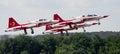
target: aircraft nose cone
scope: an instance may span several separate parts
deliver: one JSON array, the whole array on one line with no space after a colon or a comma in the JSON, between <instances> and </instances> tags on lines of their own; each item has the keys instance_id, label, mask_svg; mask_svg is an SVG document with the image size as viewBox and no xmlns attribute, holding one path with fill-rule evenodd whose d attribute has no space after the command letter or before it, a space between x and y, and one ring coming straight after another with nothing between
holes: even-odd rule
<instances>
[{"instance_id":1,"label":"aircraft nose cone","mask_svg":"<svg viewBox=\"0 0 120 54\"><path fill-rule=\"evenodd\" d=\"M105 16L102 17L104 18L109 17L107 16L109 15L105 15Z\"/></svg>"}]
</instances>

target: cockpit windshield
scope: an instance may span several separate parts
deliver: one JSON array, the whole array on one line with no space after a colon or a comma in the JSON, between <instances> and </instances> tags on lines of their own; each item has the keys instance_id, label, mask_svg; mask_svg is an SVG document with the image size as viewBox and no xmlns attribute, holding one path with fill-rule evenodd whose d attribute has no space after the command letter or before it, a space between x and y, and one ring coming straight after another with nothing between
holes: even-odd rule
<instances>
[{"instance_id":1,"label":"cockpit windshield","mask_svg":"<svg viewBox=\"0 0 120 54\"><path fill-rule=\"evenodd\" d=\"M88 14L87 16L83 15L82 17L91 17L98 16L96 14L92 14L90 15Z\"/></svg>"},{"instance_id":2,"label":"cockpit windshield","mask_svg":"<svg viewBox=\"0 0 120 54\"><path fill-rule=\"evenodd\" d=\"M46 21L48 19L39 19L39 21Z\"/></svg>"}]
</instances>

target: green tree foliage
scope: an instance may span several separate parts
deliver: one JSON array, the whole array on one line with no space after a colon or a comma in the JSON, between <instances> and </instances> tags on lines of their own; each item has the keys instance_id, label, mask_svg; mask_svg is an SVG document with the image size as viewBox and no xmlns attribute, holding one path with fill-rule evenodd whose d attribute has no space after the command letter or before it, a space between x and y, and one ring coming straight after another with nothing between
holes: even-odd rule
<instances>
[{"instance_id":1,"label":"green tree foliage","mask_svg":"<svg viewBox=\"0 0 120 54\"><path fill-rule=\"evenodd\" d=\"M23 51L19 54L28 54L28 52L27 51Z\"/></svg>"},{"instance_id":2,"label":"green tree foliage","mask_svg":"<svg viewBox=\"0 0 120 54\"><path fill-rule=\"evenodd\" d=\"M40 38L36 38L24 35L20 35L14 38L10 38L5 40L0 40L0 54L120 54L120 35L115 35L104 38L100 37L97 35L95 35L91 37L80 34L76 34L78 33L75 34L70 36L47 36Z\"/></svg>"},{"instance_id":3,"label":"green tree foliage","mask_svg":"<svg viewBox=\"0 0 120 54\"><path fill-rule=\"evenodd\" d=\"M41 43L39 43L34 39L28 36L22 35L19 36L13 39L11 38L12 39L4 40L6 41L2 44L4 45L2 49L1 48L1 53L4 54L9 54L7 53L12 54L20 54L20 52L25 50L30 54L36 54L40 52L39 50L43 47L39 44Z\"/></svg>"}]
</instances>

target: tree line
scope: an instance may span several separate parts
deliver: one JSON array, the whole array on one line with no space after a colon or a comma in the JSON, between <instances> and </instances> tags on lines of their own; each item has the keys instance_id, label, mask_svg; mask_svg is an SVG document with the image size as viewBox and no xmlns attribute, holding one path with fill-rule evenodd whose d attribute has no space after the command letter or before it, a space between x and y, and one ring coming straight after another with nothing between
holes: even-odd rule
<instances>
[{"instance_id":1,"label":"tree line","mask_svg":"<svg viewBox=\"0 0 120 54\"><path fill-rule=\"evenodd\" d=\"M25 35L20 35L14 38L10 38L5 40L0 40L0 54L120 54L120 35L118 34L119 35L114 35L104 38L101 37L97 35L97 34L92 37L81 34L75 33L77 34L75 34L71 36L46 36L42 38L36 38Z\"/></svg>"}]
</instances>

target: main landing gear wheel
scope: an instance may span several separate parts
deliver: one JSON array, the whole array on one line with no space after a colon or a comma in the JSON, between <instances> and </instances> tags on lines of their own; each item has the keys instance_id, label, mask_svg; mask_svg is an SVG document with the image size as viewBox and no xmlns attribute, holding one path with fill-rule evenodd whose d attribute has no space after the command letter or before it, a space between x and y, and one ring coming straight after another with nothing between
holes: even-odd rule
<instances>
[{"instance_id":1,"label":"main landing gear wheel","mask_svg":"<svg viewBox=\"0 0 120 54\"><path fill-rule=\"evenodd\" d=\"M32 27L31 30L31 34L34 34L34 31Z\"/></svg>"},{"instance_id":2,"label":"main landing gear wheel","mask_svg":"<svg viewBox=\"0 0 120 54\"><path fill-rule=\"evenodd\" d=\"M86 32L86 30L83 31Z\"/></svg>"},{"instance_id":3,"label":"main landing gear wheel","mask_svg":"<svg viewBox=\"0 0 120 54\"><path fill-rule=\"evenodd\" d=\"M83 26L83 31L86 32L85 28Z\"/></svg>"},{"instance_id":4,"label":"main landing gear wheel","mask_svg":"<svg viewBox=\"0 0 120 54\"><path fill-rule=\"evenodd\" d=\"M33 30L31 33L32 34L34 34Z\"/></svg>"},{"instance_id":5,"label":"main landing gear wheel","mask_svg":"<svg viewBox=\"0 0 120 54\"><path fill-rule=\"evenodd\" d=\"M27 34L27 30L25 29L24 28L24 33Z\"/></svg>"},{"instance_id":6,"label":"main landing gear wheel","mask_svg":"<svg viewBox=\"0 0 120 54\"><path fill-rule=\"evenodd\" d=\"M27 34L27 32L24 33Z\"/></svg>"},{"instance_id":7,"label":"main landing gear wheel","mask_svg":"<svg viewBox=\"0 0 120 54\"><path fill-rule=\"evenodd\" d=\"M99 18L98 21L98 25L100 25L101 24Z\"/></svg>"},{"instance_id":8,"label":"main landing gear wheel","mask_svg":"<svg viewBox=\"0 0 120 54\"><path fill-rule=\"evenodd\" d=\"M102 23L98 22L98 26L99 25Z\"/></svg>"}]
</instances>

